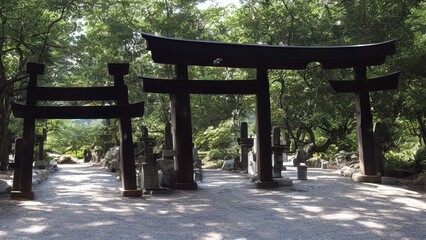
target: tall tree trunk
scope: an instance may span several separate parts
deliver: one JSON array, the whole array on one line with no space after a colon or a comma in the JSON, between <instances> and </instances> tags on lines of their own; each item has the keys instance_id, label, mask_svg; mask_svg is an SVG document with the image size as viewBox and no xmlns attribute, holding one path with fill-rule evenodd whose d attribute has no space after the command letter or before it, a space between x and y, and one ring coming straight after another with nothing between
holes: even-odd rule
<instances>
[{"instance_id":1,"label":"tall tree trunk","mask_svg":"<svg viewBox=\"0 0 426 240\"><path fill-rule=\"evenodd\" d=\"M8 166L9 158L9 136L8 131L10 115L10 105L8 95L4 93L0 95L0 170L6 170Z\"/></svg>"},{"instance_id":2,"label":"tall tree trunk","mask_svg":"<svg viewBox=\"0 0 426 240\"><path fill-rule=\"evenodd\" d=\"M426 145L426 132L425 121L423 119L421 114L419 113L417 113L417 120L419 125L420 131L421 136L423 141L423 144Z\"/></svg>"}]
</instances>

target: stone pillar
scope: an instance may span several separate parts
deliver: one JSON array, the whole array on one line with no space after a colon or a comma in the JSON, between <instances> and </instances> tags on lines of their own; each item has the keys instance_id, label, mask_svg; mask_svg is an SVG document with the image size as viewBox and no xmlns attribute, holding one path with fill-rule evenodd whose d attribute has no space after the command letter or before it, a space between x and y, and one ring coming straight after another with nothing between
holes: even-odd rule
<instances>
[{"instance_id":1,"label":"stone pillar","mask_svg":"<svg viewBox=\"0 0 426 240\"><path fill-rule=\"evenodd\" d=\"M273 126L273 142L272 146L273 158L274 163L273 166L274 166L273 171L273 177L276 178L282 178L281 173L283 169L283 153L287 154L289 150L288 140L287 138L285 144L281 144L281 130L279 127L275 126L274 128Z\"/></svg>"},{"instance_id":2,"label":"stone pillar","mask_svg":"<svg viewBox=\"0 0 426 240\"><path fill-rule=\"evenodd\" d=\"M236 168L244 170L248 170L248 154L252 147L253 147L254 139L250 137L249 139L248 134L248 127L247 122L241 122L240 129L240 138L236 139L240 147L240 159L238 163L236 163Z\"/></svg>"},{"instance_id":3,"label":"stone pillar","mask_svg":"<svg viewBox=\"0 0 426 240\"><path fill-rule=\"evenodd\" d=\"M142 163L142 169L141 186L143 190L150 191L159 189L158 172L158 166L157 161L153 156L153 149L155 145L155 139L153 138L148 137L148 133L147 128L144 136L146 136L141 138L142 142L142 146L144 155L144 160Z\"/></svg>"},{"instance_id":4,"label":"stone pillar","mask_svg":"<svg viewBox=\"0 0 426 240\"><path fill-rule=\"evenodd\" d=\"M283 159L282 160L283 149L280 148L281 144L280 137L280 128L274 125L273 130L273 142L272 146L273 158L273 178L282 178L281 171L282 171Z\"/></svg>"},{"instance_id":5,"label":"stone pillar","mask_svg":"<svg viewBox=\"0 0 426 240\"><path fill-rule=\"evenodd\" d=\"M170 122L167 122L165 127L164 134L164 139L162 153L162 158L158 159L158 163L160 171L160 187L171 188L175 188L176 181L176 177L174 165L174 157L175 153L173 150L173 137L171 131L171 126Z\"/></svg>"},{"instance_id":6,"label":"stone pillar","mask_svg":"<svg viewBox=\"0 0 426 240\"><path fill-rule=\"evenodd\" d=\"M46 139L47 135L47 131L46 128L43 128L43 134L41 135L36 135L36 140L38 144L38 159L39 161L43 161L44 159L44 143Z\"/></svg>"}]
</instances>

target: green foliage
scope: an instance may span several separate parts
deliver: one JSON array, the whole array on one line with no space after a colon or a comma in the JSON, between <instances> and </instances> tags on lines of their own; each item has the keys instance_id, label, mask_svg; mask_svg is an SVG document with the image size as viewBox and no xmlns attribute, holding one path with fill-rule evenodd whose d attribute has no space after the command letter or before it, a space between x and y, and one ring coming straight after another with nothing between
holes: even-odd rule
<instances>
[{"instance_id":1,"label":"green foliage","mask_svg":"<svg viewBox=\"0 0 426 240\"><path fill-rule=\"evenodd\" d=\"M224 162L224 160L217 160L207 161L203 159L202 163L203 165L201 166L205 169L217 169L222 167Z\"/></svg>"},{"instance_id":2,"label":"green foliage","mask_svg":"<svg viewBox=\"0 0 426 240\"><path fill-rule=\"evenodd\" d=\"M222 148L218 149L211 149L208 154L206 158L209 159L206 161L219 160L223 160L234 159L238 154L238 153L236 148Z\"/></svg>"},{"instance_id":3,"label":"green foliage","mask_svg":"<svg viewBox=\"0 0 426 240\"><path fill-rule=\"evenodd\" d=\"M236 137L235 139L232 133L233 131L233 123L231 120L227 120L221 122L218 127L209 126L205 131L196 135L195 142L196 146L201 150L214 149L226 149L232 147L236 142Z\"/></svg>"},{"instance_id":4,"label":"green foliage","mask_svg":"<svg viewBox=\"0 0 426 240\"><path fill-rule=\"evenodd\" d=\"M145 124L150 131L150 135L161 141L165 123L170 120L168 95L142 93L138 75L172 79L176 76L173 67L168 65L154 64L140 32L147 32L172 37L256 44L278 44L314 46L370 43L398 38L398 51L396 55L387 59L386 64L367 69L369 77L379 76L392 71L402 71L399 89L394 91L373 93L371 97L374 120L386 123L389 127L389 133L385 143L387 166L412 164L415 152L421 144L426 144L426 111L424 107L426 92L426 73L424 65L426 61L426 2L414 0L306 1L274 0L264 1L252 0L242 1L240 6L221 7L211 6L205 10L196 7L202 1L188 0L142 1L84 1L80 0L58 1L13 1L7 0L0 3L1 28L0 33L0 132L2 141L9 132L21 136L22 120L10 118L10 101L26 100L14 90L25 87L24 65L27 60L46 63L46 73L40 80L40 86L107 86L113 84L106 67L107 62L130 62L130 74L124 79L129 87L130 102L145 101L145 116L134 121L134 138L140 135L138 127ZM333 79L353 79L352 69L326 70L316 63L311 63L306 70L294 71L269 70L271 102L271 116L273 126L280 126L291 135L295 147L312 142L327 155L332 156L339 151L353 151L357 148L355 131L354 102L351 95L333 93L327 81ZM254 128L255 97L235 95L213 96L191 95L191 107L194 142L200 150L209 151L213 159L230 158L234 155L239 121L248 121L250 129ZM38 129L47 125L48 131L47 147L62 153L81 154L82 149L96 145L105 148L116 143L117 126L115 121L104 123L50 120L38 123ZM190 78L196 80L226 80L253 79L256 72L252 69L190 67L189 72ZM88 105L112 104L107 102L84 102ZM1 158L4 153L3 140L0 145Z\"/></svg>"},{"instance_id":5,"label":"green foliage","mask_svg":"<svg viewBox=\"0 0 426 240\"><path fill-rule=\"evenodd\" d=\"M112 132L107 139L103 136L107 126L103 126L100 121L65 120L49 120L47 124L48 128L47 138L45 146L46 148L58 153L72 155L78 158L82 158L84 149L90 149L94 146L104 146L107 140L115 137L116 133Z\"/></svg>"},{"instance_id":6,"label":"green foliage","mask_svg":"<svg viewBox=\"0 0 426 240\"><path fill-rule=\"evenodd\" d=\"M384 163L385 165L385 169L407 169L414 168L415 163L413 159L409 157L413 157L412 152L403 152L387 151L385 155L385 159Z\"/></svg>"}]
</instances>

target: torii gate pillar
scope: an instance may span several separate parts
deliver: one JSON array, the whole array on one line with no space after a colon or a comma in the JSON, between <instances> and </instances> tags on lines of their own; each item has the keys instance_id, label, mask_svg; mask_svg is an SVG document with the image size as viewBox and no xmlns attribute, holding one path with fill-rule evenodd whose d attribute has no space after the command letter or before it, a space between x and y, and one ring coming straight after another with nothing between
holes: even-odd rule
<instances>
[{"instance_id":1,"label":"torii gate pillar","mask_svg":"<svg viewBox=\"0 0 426 240\"><path fill-rule=\"evenodd\" d=\"M356 128L357 132L359 158L361 174L355 174L353 177L354 181L380 183L381 181L381 176L377 171L375 155L373 128L373 120L371 111L369 91L372 91L393 89L397 87L398 83L399 73L396 73L373 79L367 79L366 66L359 66L354 68L354 74L355 80L349 81L329 81L333 89L337 92L351 92L355 93L356 109L356 118L357 124Z\"/></svg>"}]
</instances>

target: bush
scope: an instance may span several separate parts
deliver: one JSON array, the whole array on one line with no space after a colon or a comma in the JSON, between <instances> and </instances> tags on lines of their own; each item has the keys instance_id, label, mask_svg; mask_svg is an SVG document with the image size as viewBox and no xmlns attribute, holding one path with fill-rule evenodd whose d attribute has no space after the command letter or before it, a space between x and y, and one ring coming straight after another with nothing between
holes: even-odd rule
<instances>
[{"instance_id":1,"label":"bush","mask_svg":"<svg viewBox=\"0 0 426 240\"><path fill-rule=\"evenodd\" d=\"M207 161L217 160L222 159L220 160L230 159L234 159L238 154L237 150L234 148L226 148L224 149L214 149L210 150L206 157Z\"/></svg>"},{"instance_id":2,"label":"bush","mask_svg":"<svg viewBox=\"0 0 426 240\"><path fill-rule=\"evenodd\" d=\"M390 151L386 153L385 154L385 160L384 158L385 169L409 169L414 167L415 163L413 159L411 159L405 154L401 152Z\"/></svg>"},{"instance_id":3,"label":"bush","mask_svg":"<svg viewBox=\"0 0 426 240\"><path fill-rule=\"evenodd\" d=\"M214 169L221 168L224 162L223 160L218 160L206 161L204 158L202 162L202 164L203 168L208 169Z\"/></svg>"},{"instance_id":4,"label":"bush","mask_svg":"<svg viewBox=\"0 0 426 240\"><path fill-rule=\"evenodd\" d=\"M414 156L416 167L419 171L420 172L425 169L426 169L426 147L422 147L424 148L421 148L416 152Z\"/></svg>"}]
</instances>

